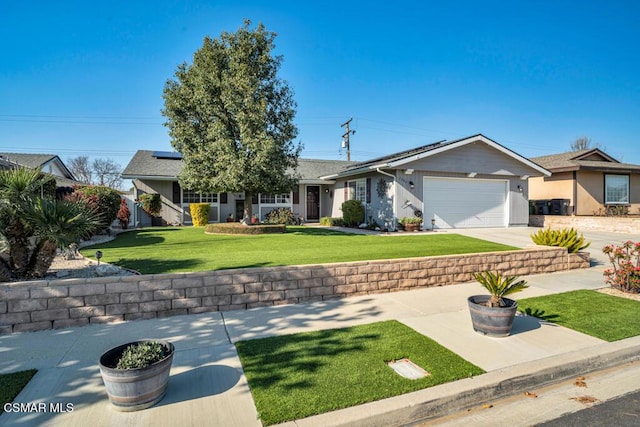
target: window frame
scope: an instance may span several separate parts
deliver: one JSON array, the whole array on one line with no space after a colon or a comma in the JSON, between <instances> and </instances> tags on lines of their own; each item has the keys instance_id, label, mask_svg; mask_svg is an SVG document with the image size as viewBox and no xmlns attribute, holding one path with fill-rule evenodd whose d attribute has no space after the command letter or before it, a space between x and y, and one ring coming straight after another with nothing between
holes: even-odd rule
<instances>
[{"instance_id":1,"label":"window frame","mask_svg":"<svg viewBox=\"0 0 640 427\"><path fill-rule=\"evenodd\" d=\"M604 174L604 205L630 205L630 176L621 174ZM612 201L610 199L610 188L614 186L609 184L609 179L623 179L627 182L623 183L626 188L626 194L623 195L621 199Z\"/></svg>"}]
</instances>

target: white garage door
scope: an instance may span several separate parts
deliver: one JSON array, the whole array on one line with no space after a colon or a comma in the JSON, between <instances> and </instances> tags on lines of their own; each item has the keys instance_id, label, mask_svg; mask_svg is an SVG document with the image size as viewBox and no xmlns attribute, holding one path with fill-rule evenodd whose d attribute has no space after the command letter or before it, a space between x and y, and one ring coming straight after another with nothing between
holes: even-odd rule
<instances>
[{"instance_id":1,"label":"white garage door","mask_svg":"<svg viewBox=\"0 0 640 427\"><path fill-rule=\"evenodd\" d=\"M423 190L424 204L424 224L428 229L431 225L431 219L436 218L436 228L504 227L508 225L507 216L507 181L501 180L466 179L446 178L437 178L425 177Z\"/></svg>"}]
</instances>

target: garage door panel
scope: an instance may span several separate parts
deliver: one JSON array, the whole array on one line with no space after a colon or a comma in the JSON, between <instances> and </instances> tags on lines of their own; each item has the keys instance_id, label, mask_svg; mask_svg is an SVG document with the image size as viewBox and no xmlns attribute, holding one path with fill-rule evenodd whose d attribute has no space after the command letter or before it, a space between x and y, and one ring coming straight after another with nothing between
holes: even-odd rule
<instances>
[{"instance_id":1,"label":"garage door panel","mask_svg":"<svg viewBox=\"0 0 640 427\"><path fill-rule=\"evenodd\" d=\"M425 225L429 225L432 217L436 219L436 228L443 228L501 227L507 225L506 218L506 202L507 188L506 181L498 180L458 179L449 178L445 179L424 177L424 209Z\"/></svg>"}]
</instances>

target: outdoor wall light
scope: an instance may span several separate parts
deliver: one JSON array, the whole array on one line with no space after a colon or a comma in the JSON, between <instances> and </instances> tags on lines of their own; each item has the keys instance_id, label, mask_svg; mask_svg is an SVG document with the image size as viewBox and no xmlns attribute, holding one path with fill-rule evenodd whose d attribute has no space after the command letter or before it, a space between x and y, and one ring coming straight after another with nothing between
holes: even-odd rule
<instances>
[{"instance_id":1,"label":"outdoor wall light","mask_svg":"<svg viewBox=\"0 0 640 427\"><path fill-rule=\"evenodd\" d=\"M325 193L329 193L329 189L327 188L325 188Z\"/></svg>"},{"instance_id":2,"label":"outdoor wall light","mask_svg":"<svg viewBox=\"0 0 640 427\"><path fill-rule=\"evenodd\" d=\"M517 185L517 189L519 192L523 192L523 189L521 185Z\"/></svg>"},{"instance_id":3,"label":"outdoor wall light","mask_svg":"<svg viewBox=\"0 0 640 427\"><path fill-rule=\"evenodd\" d=\"M409 181L410 188L413 189L415 186L413 181Z\"/></svg>"}]
</instances>

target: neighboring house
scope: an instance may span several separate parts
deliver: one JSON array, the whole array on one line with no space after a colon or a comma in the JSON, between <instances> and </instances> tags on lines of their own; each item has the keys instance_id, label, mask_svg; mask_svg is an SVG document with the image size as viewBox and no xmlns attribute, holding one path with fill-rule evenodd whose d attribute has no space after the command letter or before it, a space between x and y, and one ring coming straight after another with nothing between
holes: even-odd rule
<instances>
[{"instance_id":1,"label":"neighboring house","mask_svg":"<svg viewBox=\"0 0 640 427\"><path fill-rule=\"evenodd\" d=\"M354 199L362 201L365 207L367 221L373 220L383 227L394 229L397 219L406 216L423 216L425 228L429 229L433 218L437 228L493 227L524 226L528 225L528 177L550 176L549 172L538 165L481 134L453 141L443 141L359 163L329 160L299 159L298 173L300 177L298 187L289 193L272 195L262 194L255 196L252 209L262 218L275 207L288 207L297 215L309 222L314 222L325 216L342 217L341 205L345 200ZM123 172L123 178L133 180L137 198L141 193L158 193L162 195L163 206L162 217L166 223L191 223L187 204L201 201L211 203L210 222L224 221L231 215L235 220L242 216L243 193L223 193L201 194L181 188L177 178L183 166L180 153L141 151L137 152ZM151 219L147 218L138 225L150 225Z\"/></svg>"},{"instance_id":2,"label":"neighboring house","mask_svg":"<svg viewBox=\"0 0 640 427\"><path fill-rule=\"evenodd\" d=\"M57 155L49 154L10 153L4 153L0 152L0 161L11 164L15 164L32 169L36 169L54 176L58 187L62 187L71 186L79 184L71 172Z\"/></svg>"},{"instance_id":3,"label":"neighboring house","mask_svg":"<svg viewBox=\"0 0 640 427\"><path fill-rule=\"evenodd\" d=\"M539 200L564 199L567 205L566 214L573 215L587 215L602 214L607 207L619 206L626 207L629 213L637 214L640 207L640 165L622 163L607 154L599 149L594 148L534 158L530 159L553 173L550 177L538 177L530 179L530 200ZM548 208L543 212L535 213L555 213L552 208Z\"/></svg>"}]
</instances>

